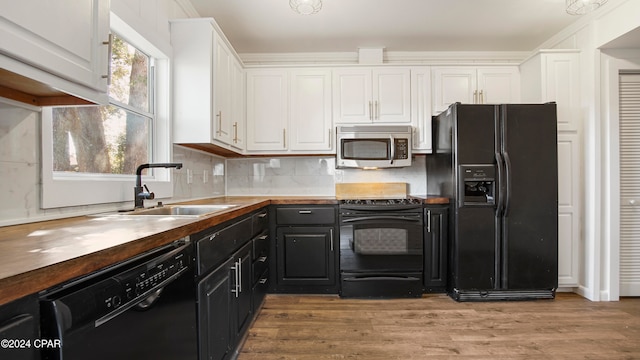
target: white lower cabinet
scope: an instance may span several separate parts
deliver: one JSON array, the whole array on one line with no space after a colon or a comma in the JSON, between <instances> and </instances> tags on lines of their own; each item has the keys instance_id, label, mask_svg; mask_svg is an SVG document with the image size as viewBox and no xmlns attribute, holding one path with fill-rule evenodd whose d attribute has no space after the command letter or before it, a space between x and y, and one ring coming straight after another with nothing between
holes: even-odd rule
<instances>
[{"instance_id":1,"label":"white lower cabinet","mask_svg":"<svg viewBox=\"0 0 640 360\"><path fill-rule=\"evenodd\" d=\"M246 111L247 119L247 153L268 153L273 154L294 152L298 153L319 154L329 154L333 147L333 131L331 119L331 71L324 69L250 69L246 71L247 93Z\"/></svg>"}]
</instances>

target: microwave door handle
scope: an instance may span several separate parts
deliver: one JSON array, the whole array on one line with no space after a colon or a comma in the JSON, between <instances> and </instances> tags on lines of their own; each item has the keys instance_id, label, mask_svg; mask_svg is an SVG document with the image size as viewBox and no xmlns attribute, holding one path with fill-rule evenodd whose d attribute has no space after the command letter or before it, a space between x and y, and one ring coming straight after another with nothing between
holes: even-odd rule
<instances>
[{"instance_id":1,"label":"microwave door handle","mask_svg":"<svg viewBox=\"0 0 640 360\"><path fill-rule=\"evenodd\" d=\"M393 136L394 135L390 135L390 144L391 150L390 165L392 165L394 161L395 155L395 140Z\"/></svg>"}]
</instances>

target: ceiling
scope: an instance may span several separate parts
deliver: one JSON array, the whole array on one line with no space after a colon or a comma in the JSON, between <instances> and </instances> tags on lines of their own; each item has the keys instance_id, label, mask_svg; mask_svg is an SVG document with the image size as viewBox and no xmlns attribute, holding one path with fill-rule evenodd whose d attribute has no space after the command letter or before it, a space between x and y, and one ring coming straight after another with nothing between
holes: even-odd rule
<instances>
[{"instance_id":1,"label":"ceiling","mask_svg":"<svg viewBox=\"0 0 640 360\"><path fill-rule=\"evenodd\" d=\"M362 47L384 47L386 51L532 51L552 36L579 18L565 13L565 0L323 0L322 10L314 15L300 15L289 9L288 0L189 0L201 17L214 17L238 53L353 52Z\"/></svg>"}]
</instances>

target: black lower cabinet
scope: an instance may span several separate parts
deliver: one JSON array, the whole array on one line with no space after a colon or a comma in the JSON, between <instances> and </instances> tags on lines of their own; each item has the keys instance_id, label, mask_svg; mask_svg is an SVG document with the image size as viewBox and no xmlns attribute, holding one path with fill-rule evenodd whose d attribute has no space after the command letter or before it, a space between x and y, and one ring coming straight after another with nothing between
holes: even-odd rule
<instances>
[{"instance_id":1,"label":"black lower cabinet","mask_svg":"<svg viewBox=\"0 0 640 360\"><path fill-rule=\"evenodd\" d=\"M199 315L200 359L219 360L230 358L233 351L251 322L253 312L252 301L252 280L251 276L252 260L252 243L247 243L228 260L200 281L198 285L199 299Z\"/></svg>"},{"instance_id":2,"label":"black lower cabinet","mask_svg":"<svg viewBox=\"0 0 640 360\"><path fill-rule=\"evenodd\" d=\"M425 292L430 293L442 293L446 292L447 285L448 233L448 217L449 211L447 205L429 205L424 208L425 216L424 247L424 282Z\"/></svg>"},{"instance_id":3,"label":"black lower cabinet","mask_svg":"<svg viewBox=\"0 0 640 360\"><path fill-rule=\"evenodd\" d=\"M277 293L326 293L337 294L339 290L338 272L339 256L336 207L323 205L319 206L310 205L308 206L279 206L272 209L271 224L271 233L275 235L275 246L271 246L272 261L270 267L272 283L269 289Z\"/></svg>"},{"instance_id":4,"label":"black lower cabinet","mask_svg":"<svg viewBox=\"0 0 640 360\"><path fill-rule=\"evenodd\" d=\"M39 304L37 295L32 295L11 302L0 307L0 338L3 342L3 346L0 349L0 359L31 360L40 359L40 354L38 348L33 342L40 339L39 332Z\"/></svg>"},{"instance_id":5,"label":"black lower cabinet","mask_svg":"<svg viewBox=\"0 0 640 360\"><path fill-rule=\"evenodd\" d=\"M334 229L330 227L288 227L278 229L277 235L278 243L278 283L284 285L312 286L317 285L334 285L336 280L335 262L334 253L336 249L334 245Z\"/></svg>"}]
</instances>

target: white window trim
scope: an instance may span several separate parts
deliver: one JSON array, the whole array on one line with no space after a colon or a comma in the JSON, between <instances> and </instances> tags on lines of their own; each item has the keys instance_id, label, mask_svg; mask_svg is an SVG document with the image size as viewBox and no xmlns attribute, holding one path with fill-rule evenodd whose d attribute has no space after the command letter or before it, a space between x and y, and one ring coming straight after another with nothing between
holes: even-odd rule
<instances>
[{"instance_id":1,"label":"white window trim","mask_svg":"<svg viewBox=\"0 0 640 360\"><path fill-rule=\"evenodd\" d=\"M53 139L52 108L42 108L42 192L41 207L44 209L110 203L127 202L133 202L134 198L135 175L68 174L53 172ZM145 39L119 18L111 13L111 28L126 40L156 59L155 107L156 115L154 126L152 157L152 162L171 162L172 155L170 111L170 77L169 56L158 49ZM172 169L166 169L157 168L143 170L143 183L147 185L150 190L155 193L156 199L165 199L173 196Z\"/></svg>"}]
</instances>

